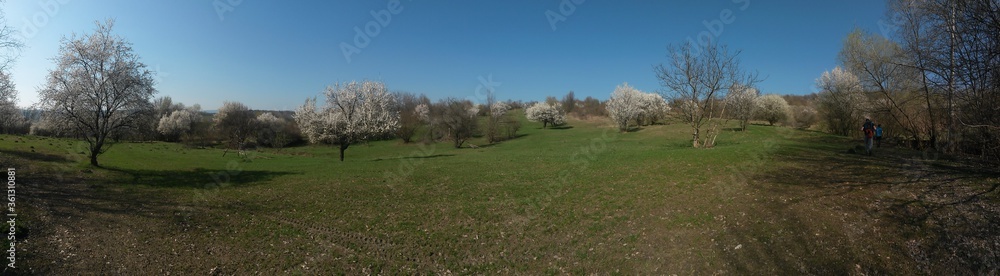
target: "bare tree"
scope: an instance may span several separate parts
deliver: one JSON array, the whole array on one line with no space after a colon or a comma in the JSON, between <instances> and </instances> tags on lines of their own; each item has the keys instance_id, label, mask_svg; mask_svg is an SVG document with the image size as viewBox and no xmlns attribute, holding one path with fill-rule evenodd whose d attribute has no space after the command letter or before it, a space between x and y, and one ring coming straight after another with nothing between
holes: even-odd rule
<instances>
[{"instance_id":1,"label":"bare tree","mask_svg":"<svg viewBox=\"0 0 1000 276\"><path fill-rule=\"evenodd\" d=\"M502 138L501 131L502 126L507 122L505 120L507 112L510 110L510 106L505 102L496 100L494 95L491 90L487 97L488 115L486 122L486 135L489 143L499 142Z\"/></svg>"},{"instance_id":2,"label":"bare tree","mask_svg":"<svg viewBox=\"0 0 1000 276\"><path fill-rule=\"evenodd\" d=\"M304 105L298 108L295 115L296 121L303 134L313 143L322 142L336 143L340 149L340 161L344 161L344 153L351 144L395 132L399 127L399 113L394 109L395 99L388 91L384 83L372 81L340 83L325 89L326 103L322 109L316 110L316 98L307 99Z\"/></svg>"},{"instance_id":3,"label":"bare tree","mask_svg":"<svg viewBox=\"0 0 1000 276\"><path fill-rule=\"evenodd\" d=\"M914 67L921 72L917 79L921 84L932 140L939 136L943 137L945 149L949 151L964 150L1000 159L1000 112L996 108L996 102L1000 101L1000 76L997 72L997 58L1000 54L1000 44L996 38L1000 36L1000 3L994 0L889 0L889 19L897 25L894 34L900 42L908 62L904 64Z\"/></svg>"},{"instance_id":4,"label":"bare tree","mask_svg":"<svg viewBox=\"0 0 1000 276\"><path fill-rule=\"evenodd\" d=\"M476 117L478 110L473 103L452 98L447 98L436 104L432 109L432 115L438 123L438 130L445 132L445 136L452 141L455 148L459 148L478 131L478 121Z\"/></svg>"},{"instance_id":5,"label":"bare tree","mask_svg":"<svg viewBox=\"0 0 1000 276\"><path fill-rule=\"evenodd\" d=\"M562 109L565 114L569 115L576 111L576 106L577 102L574 91L569 91L563 98L560 104Z\"/></svg>"},{"instance_id":6,"label":"bare tree","mask_svg":"<svg viewBox=\"0 0 1000 276\"><path fill-rule=\"evenodd\" d=\"M681 110L684 119L692 128L692 143L695 148L708 148L713 146L718 133L717 129L719 124L715 122L709 124L710 129L703 129L713 118L724 116L725 105L715 106L721 102L717 99L724 99L730 88L738 85L747 86L752 86L759 81L757 74L744 71L738 58L739 51L729 52L727 47L712 43L705 44L702 49L695 49L698 45L688 42L679 46L669 46L670 59L668 63L654 67L654 71L666 93L685 105Z\"/></svg>"},{"instance_id":7,"label":"bare tree","mask_svg":"<svg viewBox=\"0 0 1000 276\"><path fill-rule=\"evenodd\" d=\"M0 10L0 69L5 71L8 67L16 58L20 51L24 46L23 42L15 38L15 30L6 24L6 18L4 10ZM4 3L1 0L0 3Z\"/></svg>"},{"instance_id":8,"label":"bare tree","mask_svg":"<svg viewBox=\"0 0 1000 276\"><path fill-rule=\"evenodd\" d=\"M912 66L907 65L902 49L898 44L883 37L856 29L846 38L839 57L845 68L858 77L862 88L866 93L871 94L872 112L892 122L916 140L925 133L923 129L933 129L921 124L920 115L928 110L913 107L921 107L923 94L919 93L919 71ZM928 134L934 139L935 131L930 130Z\"/></svg>"},{"instance_id":9,"label":"bare tree","mask_svg":"<svg viewBox=\"0 0 1000 276\"><path fill-rule=\"evenodd\" d=\"M254 112L244 104L237 102L233 102L225 101L213 118L216 130L227 140L229 146L223 155L227 154L229 149L244 150L248 140L256 131L257 127Z\"/></svg>"},{"instance_id":10,"label":"bare tree","mask_svg":"<svg viewBox=\"0 0 1000 276\"><path fill-rule=\"evenodd\" d=\"M112 30L114 23L111 19L102 24L98 22L96 32L79 37L64 38L56 60L57 68L49 72L47 85L40 93L41 107L51 113L58 120L66 121L88 142L90 162L93 166L99 166L97 157L106 151L111 144L109 138L113 135L119 135L147 126L136 123L144 116L148 116L152 112L151 97L155 94L153 72L149 71L132 49L131 43L113 34Z\"/></svg>"},{"instance_id":11,"label":"bare tree","mask_svg":"<svg viewBox=\"0 0 1000 276\"><path fill-rule=\"evenodd\" d=\"M421 121L419 116L416 112L416 108L421 102L421 98L412 93L404 92L396 92L394 94L396 98L396 108L400 115L400 126L395 133L396 137L400 138L405 143L410 143L414 134L421 125Z\"/></svg>"}]
</instances>

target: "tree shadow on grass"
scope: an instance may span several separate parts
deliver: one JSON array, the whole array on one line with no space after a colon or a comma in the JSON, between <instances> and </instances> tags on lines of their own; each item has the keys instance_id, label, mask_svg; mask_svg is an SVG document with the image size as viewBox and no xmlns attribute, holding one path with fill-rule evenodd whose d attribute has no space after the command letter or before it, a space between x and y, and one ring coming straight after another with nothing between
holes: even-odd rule
<instances>
[{"instance_id":1,"label":"tree shadow on grass","mask_svg":"<svg viewBox=\"0 0 1000 276\"><path fill-rule=\"evenodd\" d=\"M281 176L294 174L290 172L235 170L212 170L199 168L188 171L138 170L114 168L104 168L122 174L126 177L118 178L116 182L120 184L142 185L151 187L168 188L186 188L205 189L223 187L247 187L259 185Z\"/></svg>"},{"instance_id":2,"label":"tree shadow on grass","mask_svg":"<svg viewBox=\"0 0 1000 276\"><path fill-rule=\"evenodd\" d=\"M559 125L561 126L556 126L548 127L548 129L557 130L561 130L572 129L575 127L568 125Z\"/></svg>"},{"instance_id":3,"label":"tree shadow on grass","mask_svg":"<svg viewBox=\"0 0 1000 276\"><path fill-rule=\"evenodd\" d=\"M444 157L448 157L455 156L455 154L432 154L434 155L418 156L406 156L399 158L395 158L398 159L426 159Z\"/></svg>"},{"instance_id":4,"label":"tree shadow on grass","mask_svg":"<svg viewBox=\"0 0 1000 276\"><path fill-rule=\"evenodd\" d=\"M53 154L42 153L21 151L17 150L6 149L4 150L0 150L0 153L12 155L18 157L29 160L37 161L50 162L71 162L65 156Z\"/></svg>"}]
</instances>

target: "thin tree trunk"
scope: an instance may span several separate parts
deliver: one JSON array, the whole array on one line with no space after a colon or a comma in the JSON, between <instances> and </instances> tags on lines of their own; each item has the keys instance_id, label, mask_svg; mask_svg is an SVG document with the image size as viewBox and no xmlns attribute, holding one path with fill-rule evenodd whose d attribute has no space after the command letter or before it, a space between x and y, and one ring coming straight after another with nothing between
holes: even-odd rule
<instances>
[{"instance_id":1,"label":"thin tree trunk","mask_svg":"<svg viewBox=\"0 0 1000 276\"><path fill-rule=\"evenodd\" d=\"M694 128L693 135L693 147L695 148L699 148L699 130L698 128Z\"/></svg>"},{"instance_id":2,"label":"thin tree trunk","mask_svg":"<svg viewBox=\"0 0 1000 276\"><path fill-rule=\"evenodd\" d=\"M348 147L349 145L348 143L344 143L342 142L339 148L340 158L340 162L344 161L345 151Z\"/></svg>"}]
</instances>

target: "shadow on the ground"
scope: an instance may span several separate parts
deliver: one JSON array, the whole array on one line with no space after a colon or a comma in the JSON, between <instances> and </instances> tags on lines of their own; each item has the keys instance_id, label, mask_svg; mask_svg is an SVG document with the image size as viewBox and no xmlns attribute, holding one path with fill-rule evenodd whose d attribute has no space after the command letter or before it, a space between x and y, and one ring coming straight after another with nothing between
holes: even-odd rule
<instances>
[{"instance_id":1,"label":"shadow on the ground","mask_svg":"<svg viewBox=\"0 0 1000 276\"><path fill-rule=\"evenodd\" d=\"M200 168L188 171L152 170L143 170L112 168L104 168L110 171L118 172L128 177L120 178L119 184L127 184L166 188L185 188L206 189L220 187L243 187L259 185L278 177L291 174L291 172L259 171L243 170L212 170Z\"/></svg>"},{"instance_id":2,"label":"shadow on the ground","mask_svg":"<svg viewBox=\"0 0 1000 276\"><path fill-rule=\"evenodd\" d=\"M545 129L557 130L561 130L572 129L575 127L568 125L561 125L559 126L552 126Z\"/></svg>"},{"instance_id":3,"label":"shadow on the ground","mask_svg":"<svg viewBox=\"0 0 1000 276\"><path fill-rule=\"evenodd\" d=\"M759 251L755 258L778 264L796 273L873 274L896 273L902 266L904 273L957 274L991 274L1000 270L1000 245L996 242L1000 234L1000 169L979 164L975 159L940 155L903 148L885 147L876 149L872 156L847 152L859 143L855 140L825 135L806 135L779 149L774 157L778 166L752 177L762 197L770 198L759 203L773 214L772 223L749 227L743 226L739 232L747 240L775 238L773 232L795 233L770 242L786 252ZM823 240L825 235L840 240L839 244ZM794 271L804 263L811 269ZM747 264L746 270L753 271L754 264ZM807 236L816 231L815 238ZM892 256L891 261L881 255Z\"/></svg>"},{"instance_id":4,"label":"shadow on the ground","mask_svg":"<svg viewBox=\"0 0 1000 276\"><path fill-rule=\"evenodd\" d=\"M7 149L0 150L0 154L7 154L25 159L32 160L47 162L69 162L71 161L64 156L60 155L43 153L22 151L18 150Z\"/></svg>"},{"instance_id":5,"label":"shadow on the ground","mask_svg":"<svg viewBox=\"0 0 1000 276\"><path fill-rule=\"evenodd\" d=\"M427 159L444 157L448 157L455 156L455 154L432 154L434 155L418 156L406 156L395 159Z\"/></svg>"}]
</instances>

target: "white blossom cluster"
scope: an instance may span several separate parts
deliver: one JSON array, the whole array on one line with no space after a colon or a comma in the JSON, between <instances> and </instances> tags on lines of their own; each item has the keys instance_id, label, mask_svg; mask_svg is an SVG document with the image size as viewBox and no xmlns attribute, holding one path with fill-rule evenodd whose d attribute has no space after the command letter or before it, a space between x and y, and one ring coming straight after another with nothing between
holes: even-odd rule
<instances>
[{"instance_id":1,"label":"white blossom cluster","mask_svg":"<svg viewBox=\"0 0 1000 276\"><path fill-rule=\"evenodd\" d=\"M307 137L309 141L315 143L323 141L337 143L344 147L352 143L391 133L399 127L399 113L393 110L394 98L388 91L384 83L371 81L338 84L326 89L326 105L317 110L315 98L307 99L305 104L296 110L295 118L303 135Z\"/></svg>"},{"instance_id":2,"label":"white blossom cluster","mask_svg":"<svg viewBox=\"0 0 1000 276\"><path fill-rule=\"evenodd\" d=\"M618 127L620 131L627 131L629 127L633 122L637 125L654 122L664 117L669 110L667 103L659 94L653 93L644 93L625 83L616 87L606 105L608 113L612 120Z\"/></svg>"},{"instance_id":3,"label":"white blossom cluster","mask_svg":"<svg viewBox=\"0 0 1000 276\"><path fill-rule=\"evenodd\" d=\"M510 105L505 102L501 101L497 101L492 104L490 108L491 116L491 117L495 118L499 118L505 115L507 111L511 110L510 109Z\"/></svg>"},{"instance_id":4,"label":"white blossom cluster","mask_svg":"<svg viewBox=\"0 0 1000 276\"><path fill-rule=\"evenodd\" d=\"M526 109L526 116L529 121L539 122L543 122L543 128L549 125L560 125L565 123L565 116L559 108L544 102L539 102Z\"/></svg>"},{"instance_id":5,"label":"white blossom cluster","mask_svg":"<svg viewBox=\"0 0 1000 276\"><path fill-rule=\"evenodd\" d=\"M160 118L157 129L158 132L166 136L173 136L175 137L188 132L192 129L193 125L199 118L198 110L191 109L185 109L174 111L170 114Z\"/></svg>"}]
</instances>

